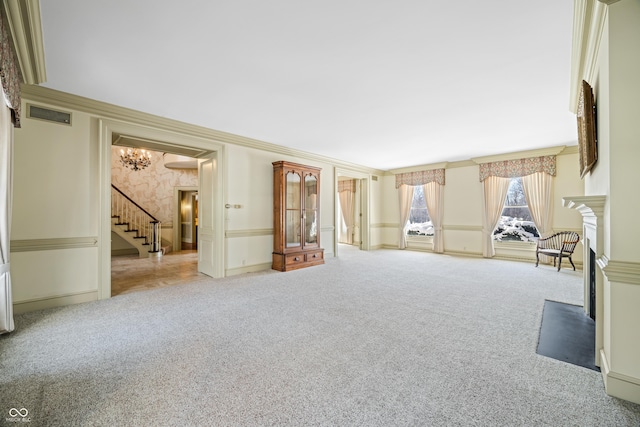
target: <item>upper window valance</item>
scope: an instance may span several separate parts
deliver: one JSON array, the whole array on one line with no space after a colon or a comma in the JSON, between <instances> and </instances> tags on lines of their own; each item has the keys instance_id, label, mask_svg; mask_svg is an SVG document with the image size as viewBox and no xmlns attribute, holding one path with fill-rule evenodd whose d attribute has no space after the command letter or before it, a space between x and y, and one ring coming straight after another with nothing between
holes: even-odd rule
<instances>
[{"instance_id":1,"label":"upper window valance","mask_svg":"<svg viewBox=\"0 0 640 427\"><path fill-rule=\"evenodd\" d=\"M352 192L356 192L356 187L355 180L351 179L352 180L346 180L338 181L338 192L348 191Z\"/></svg>"},{"instance_id":2,"label":"upper window valance","mask_svg":"<svg viewBox=\"0 0 640 427\"><path fill-rule=\"evenodd\" d=\"M441 185L445 185L445 168L436 169L421 171L411 172L396 174L396 183L395 187L398 188L402 185L409 185L414 186L427 184L431 182L436 182Z\"/></svg>"},{"instance_id":3,"label":"upper window valance","mask_svg":"<svg viewBox=\"0 0 640 427\"><path fill-rule=\"evenodd\" d=\"M14 127L20 127L21 92L20 85L22 78L15 50L10 35L9 30L4 12L4 8L2 8L0 23L0 79L5 96L13 113Z\"/></svg>"},{"instance_id":4,"label":"upper window valance","mask_svg":"<svg viewBox=\"0 0 640 427\"><path fill-rule=\"evenodd\" d=\"M487 163L479 163L479 177L481 182L491 176L506 178L513 178L525 176L538 172L543 172L556 177L556 155L544 156L502 161Z\"/></svg>"}]
</instances>

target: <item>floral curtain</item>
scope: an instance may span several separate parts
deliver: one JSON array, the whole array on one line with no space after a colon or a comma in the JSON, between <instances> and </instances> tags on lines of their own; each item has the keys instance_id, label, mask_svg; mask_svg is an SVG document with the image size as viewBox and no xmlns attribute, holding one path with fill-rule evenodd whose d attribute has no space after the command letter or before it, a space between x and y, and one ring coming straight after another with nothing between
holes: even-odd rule
<instances>
[{"instance_id":1,"label":"floral curtain","mask_svg":"<svg viewBox=\"0 0 640 427\"><path fill-rule=\"evenodd\" d=\"M491 176L505 178L513 178L526 176L538 172L543 172L551 176L556 176L556 155L544 156L520 159L510 160L479 164L479 174L480 182Z\"/></svg>"},{"instance_id":2,"label":"floral curtain","mask_svg":"<svg viewBox=\"0 0 640 427\"><path fill-rule=\"evenodd\" d=\"M352 179L348 180L343 180L338 182L338 192L349 191L353 193L357 192L356 191L356 181Z\"/></svg>"},{"instance_id":3,"label":"floral curtain","mask_svg":"<svg viewBox=\"0 0 640 427\"><path fill-rule=\"evenodd\" d=\"M2 6L0 24L0 79L6 100L7 100L12 113L12 120L15 127L20 127L21 94L20 85L22 80L22 76L10 33L4 9Z\"/></svg>"},{"instance_id":4,"label":"floral curtain","mask_svg":"<svg viewBox=\"0 0 640 427\"><path fill-rule=\"evenodd\" d=\"M399 188L403 185L414 186L421 185L425 185L431 182L436 182L441 185L445 185L445 169L437 169L421 171L396 174L396 182L395 187Z\"/></svg>"}]
</instances>

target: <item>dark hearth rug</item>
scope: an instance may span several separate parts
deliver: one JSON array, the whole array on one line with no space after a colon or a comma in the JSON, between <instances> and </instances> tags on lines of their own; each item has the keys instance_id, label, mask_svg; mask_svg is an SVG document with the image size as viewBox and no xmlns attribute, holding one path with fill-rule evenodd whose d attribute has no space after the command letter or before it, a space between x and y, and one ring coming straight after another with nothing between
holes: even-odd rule
<instances>
[{"instance_id":1,"label":"dark hearth rug","mask_svg":"<svg viewBox=\"0 0 640 427\"><path fill-rule=\"evenodd\" d=\"M590 369L600 371L595 364L595 322L584 312L583 307L549 300L545 300L537 350L537 354Z\"/></svg>"}]
</instances>

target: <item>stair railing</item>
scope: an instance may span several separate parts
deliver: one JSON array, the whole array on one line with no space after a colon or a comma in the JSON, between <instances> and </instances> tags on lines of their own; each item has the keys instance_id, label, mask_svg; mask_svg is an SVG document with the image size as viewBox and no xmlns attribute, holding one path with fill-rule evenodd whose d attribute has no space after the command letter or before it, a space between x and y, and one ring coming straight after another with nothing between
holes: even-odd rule
<instances>
[{"instance_id":1,"label":"stair railing","mask_svg":"<svg viewBox=\"0 0 640 427\"><path fill-rule=\"evenodd\" d=\"M111 200L111 211L112 217L118 217L119 221L117 225L128 225L127 231L136 233L135 238L145 238L145 245L150 245L149 253L156 253L161 251L161 231L160 222L152 215L126 195L112 183Z\"/></svg>"}]
</instances>

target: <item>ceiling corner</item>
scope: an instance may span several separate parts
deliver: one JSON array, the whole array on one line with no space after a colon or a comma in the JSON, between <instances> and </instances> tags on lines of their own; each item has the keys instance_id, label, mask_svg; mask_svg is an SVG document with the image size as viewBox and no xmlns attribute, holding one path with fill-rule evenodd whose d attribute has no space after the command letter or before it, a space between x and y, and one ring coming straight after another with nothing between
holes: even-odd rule
<instances>
[{"instance_id":1,"label":"ceiling corner","mask_svg":"<svg viewBox=\"0 0 640 427\"><path fill-rule=\"evenodd\" d=\"M46 81L46 75L45 60L43 36L39 0L3 0L3 4L6 11L8 21L16 52L23 77L24 83L29 84L39 84Z\"/></svg>"}]
</instances>

